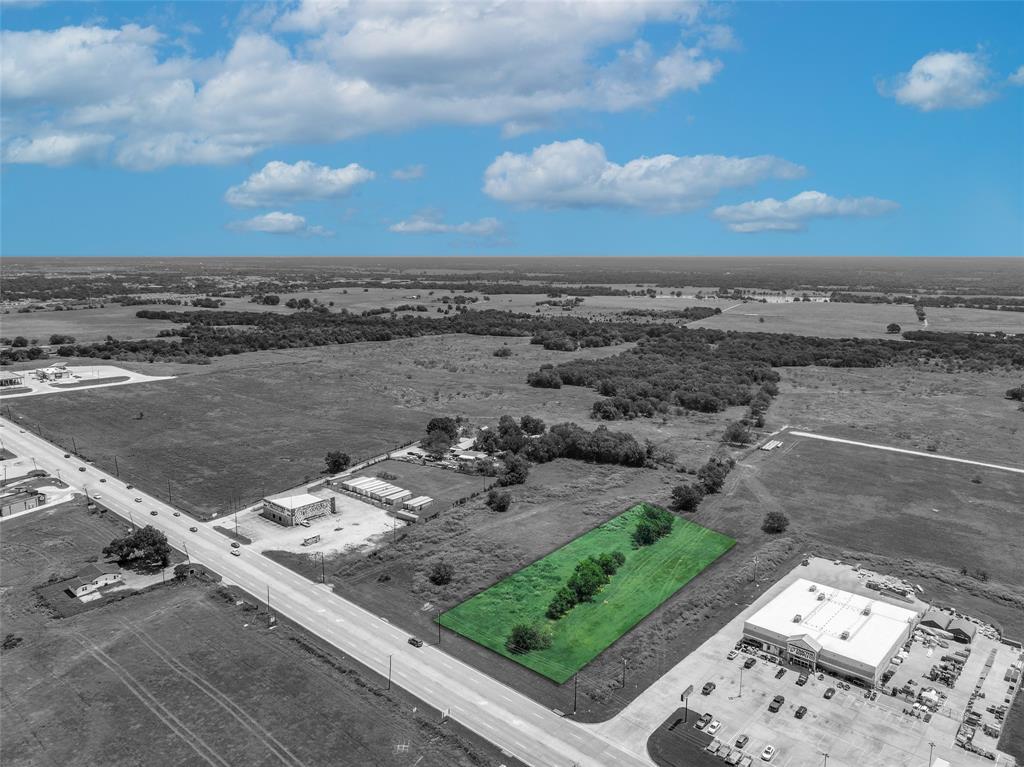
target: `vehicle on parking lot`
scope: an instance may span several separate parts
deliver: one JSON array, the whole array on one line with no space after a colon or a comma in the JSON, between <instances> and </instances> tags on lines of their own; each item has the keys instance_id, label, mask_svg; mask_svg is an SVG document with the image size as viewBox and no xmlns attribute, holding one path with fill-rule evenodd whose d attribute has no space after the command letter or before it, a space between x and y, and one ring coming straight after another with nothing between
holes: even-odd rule
<instances>
[{"instance_id":1,"label":"vehicle on parking lot","mask_svg":"<svg viewBox=\"0 0 1024 767\"><path fill-rule=\"evenodd\" d=\"M800 705L796 710L794 716L799 719L803 718L807 712L807 707Z\"/></svg>"},{"instance_id":2,"label":"vehicle on parking lot","mask_svg":"<svg viewBox=\"0 0 1024 767\"><path fill-rule=\"evenodd\" d=\"M877 699L878 695L877 691L871 691L870 696L870 700L872 700L873 701Z\"/></svg>"},{"instance_id":3,"label":"vehicle on parking lot","mask_svg":"<svg viewBox=\"0 0 1024 767\"><path fill-rule=\"evenodd\" d=\"M158 511L156 510L151 510L150 514L153 516L157 516L158 515Z\"/></svg>"},{"instance_id":4,"label":"vehicle on parking lot","mask_svg":"<svg viewBox=\"0 0 1024 767\"><path fill-rule=\"evenodd\" d=\"M749 740L748 735L742 734L735 740L735 748L741 749L745 747Z\"/></svg>"},{"instance_id":5,"label":"vehicle on parking lot","mask_svg":"<svg viewBox=\"0 0 1024 767\"><path fill-rule=\"evenodd\" d=\"M767 762L771 761L777 753L777 749L773 745L769 744L770 745L766 745L761 754L761 759Z\"/></svg>"},{"instance_id":6,"label":"vehicle on parking lot","mask_svg":"<svg viewBox=\"0 0 1024 767\"><path fill-rule=\"evenodd\" d=\"M806 684L809 678L808 673L801 673L798 678L796 682L797 686L802 686Z\"/></svg>"},{"instance_id":7,"label":"vehicle on parking lot","mask_svg":"<svg viewBox=\"0 0 1024 767\"><path fill-rule=\"evenodd\" d=\"M739 767L751 767L752 761L752 757L749 755L744 755L741 759L739 763Z\"/></svg>"},{"instance_id":8,"label":"vehicle on parking lot","mask_svg":"<svg viewBox=\"0 0 1024 767\"><path fill-rule=\"evenodd\" d=\"M778 679L782 678L785 674L786 673L786 669L780 667L777 671L774 678Z\"/></svg>"},{"instance_id":9,"label":"vehicle on parking lot","mask_svg":"<svg viewBox=\"0 0 1024 767\"><path fill-rule=\"evenodd\" d=\"M234 556L240 556L240 551L236 549L233 549L229 552Z\"/></svg>"},{"instance_id":10,"label":"vehicle on parking lot","mask_svg":"<svg viewBox=\"0 0 1024 767\"><path fill-rule=\"evenodd\" d=\"M705 748L705 750L712 754L716 753L721 744L719 740L713 739Z\"/></svg>"},{"instance_id":11,"label":"vehicle on parking lot","mask_svg":"<svg viewBox=\"0 0 1024 767\"><path fill-rule=\"evenodd\" d=\"M833 687L829 687L824 694L824 699L831 699L835 694L837 690Z\"/></svg>"},{"instance_id":12,"label":"vehicle on parking lot","mask_svg":"<svg viewBox=\"0 0 1024 767\"><path fill-rule=\"evenodd\" d=\"M744 668L749 669L753 667L756 663L756 659L752 657L747 659L744 663Z\"/></svg>"},{"instance_id":13,"label":"vehicle on parking lot","mask_svg":"<svg viewBox=\"0 0 1024 767\"><path fill-rule=\"evenodd\" d=\"M773 713L778 712L785 701L784 696L780 695L776 695L772 701L769 705L768 710Z\"/></svg>"},{"instance_id":14,"label":"vehicle on parking lot","mask_svg":"<svg viewBox=\"0 0 1024 767\"><path fill-rule=\"evenodd\" d=\"M237 542L234 541L230 544L232 548L239 548L240 546L241 545Z\"/></svg>"},{"instance_id":15,"label":"vehicle on parking lot","mask_svg":"<svg viewBox=\"0 0 1024 767\"><path fill-rule=\"evenodd\" d=\"M193 526L189 528L189 531L195 533L193 532L197 532L197 527Z\"/></svg>"},{"instance_id":16,"label":"vehicle on parking lot","mask_svg":"<svg viewBox=\"0 0 1024 767\"><path fill-rule=\"evenodd\" d=\"M705 713L698 719L694 726L697 730L703 730L712 720L712 715L709 713Z\"/></svg>"},{"instance_id":17,"label":"vehicle on parking lot","mask_svg":"<svg viewBox=\"0 0 1024 767\"><path fill-rule=\"evenodd\" d=\"M717 720L712 720L705 730L709 735L714 735L721 729L722 723Z\"/></svg>"},{"instance_id":18,"label":"vehicle on parking lot","mask_svg":"<svg viewBox=\"0 0 1024 767\"><path fill-rule=\"evenodd\" d=\"M726 759L732 750L728 744L724 742L720 744L720 745L716 755L720 758Z\"/></svg>"},{"instance_id":19,"label":"vehicle on parking lot","mask_svg":"<svg viewBox=\"0 0 1024 767\"><path fill-rule=\"evenodd\" d=\"M713 692L716 687L715 683L712 682L708 682L702 687L701 694L705 695L709 695Z\"/></svg>"},{"instance_id":20,"label":"vehicle on parking lot","mask_svg":"<svg viewBox=\"0 0 1024 767\"><path fill-rule=\"evenodd\" d=\"M418 648L423 646L423 641L416 637L409 637L408 642L411 645Z\"/></svg>"},{"instance_id":21,"label":"vehicle on parking lot","mask_svg":"<svg viewBox=\"0 0 1024 767\"><path fill-rule=\"evenodd\" d=\"M734 649L735 650L730 650L727 655L727 660L732 660L737 656L738 652L738 651Z\"/></svg>"}]
</instances>

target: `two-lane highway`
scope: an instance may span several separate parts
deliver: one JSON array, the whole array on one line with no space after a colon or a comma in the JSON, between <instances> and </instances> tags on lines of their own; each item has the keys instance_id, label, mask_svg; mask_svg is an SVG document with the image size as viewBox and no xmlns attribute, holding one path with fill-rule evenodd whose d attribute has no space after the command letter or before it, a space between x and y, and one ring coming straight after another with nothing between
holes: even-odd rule
<instances>
[{"instance_id":1,"label":"two-lane highway","mask_svg":"<svg viewBox=\"0 0 1024 767\"><path fill-rule=\"evenodd\" d=\"M392 681L524 762L537 767L584 767L649 767L653 764L646 753L629 752L604 739L595 729L564 718L483 673L431 646L416 648L408 644L408 634L327 589L243 546L241 556L232 556L228 539L208 525L198 523L186 515L174 516L175 508L81 461L8 420L0 419L0 431L7 447L18 455L35 458L39 466L79 488L88 487L90 495L101 494L103 506L138 525L151 524L165 533L170 543L260 600L266 600L269 586L272 611L297 623L370 668L386 676L391 659Z\"/></svg>"}]
</instances>

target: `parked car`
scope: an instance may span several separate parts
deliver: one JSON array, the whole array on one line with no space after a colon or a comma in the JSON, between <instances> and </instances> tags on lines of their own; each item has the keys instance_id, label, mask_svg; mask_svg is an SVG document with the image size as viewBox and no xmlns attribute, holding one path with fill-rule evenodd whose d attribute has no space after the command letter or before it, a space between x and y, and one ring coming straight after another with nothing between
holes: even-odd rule
<instances>
[{"instance_id":1,"label":"parked car","mask_svg":"<svg viewBox=\"0 0 1024 767\"><path fill-rule=\"evenodd\" d=\"M780 667L777 671L775 675L775 679L780 679L784 676L786 672L785 668Z\"/></svg>"},{"instance_id":2,"label":"parked car","mask_svg":"<svg viewBox=\"0 0 1024 767\"><path fill-rule=\"evenodd\" d=\"M735 650L730 650L727 655L727 660L732 660L737 656L738 652L738 651L734 649Z\"/></svg>"},{"instance_id":3,"label":"parked car","mask_svg":"<svg viewBox=\"0 0 1024 767\"><path fill-rule=\"evenodd\" d=\"M153 516L157 516L158 515L158 511L156 510L151 510L150 514Z\"/></svg>"},{"instance_id":4,"label":"parked car","mask_svg":"<svg viewBox=\"0 0 1024 767\"><path fill-rule=\"evenodd\" d=\"M193 526L189 528L189 531L194 533L197 532L197 527Z\"/></svg>"},{"instance_id":5,"label":"parked car","mask_svg":"<svg viewBox=\"0 0 1024 767\"><path fill-rule=\"evenodd\" d=\"M409 637L408 643L413 646L419 648L423 646L423 641L416 637Z\"/></svg>"},{"instance_id":6,"label":"parked car","mask_svg":"<svg viewBox=\"0 0 1024 767\"><path fill-rule=\"evenodd\" d=\"M741 734L735 741L735 747L740 749L744 748L749 741L749 737L745 734Z\"/></svg>"},{"instance_id":7,"label":"parked car","mask_svg":"<svg viewBox=\"0 0 1024 767\"><path fill-rule=\"evenodd\" d=\"M769 762L773 759L777 752L777 749L773 745L769 744L770 745L766 745L761 754L761 759L766 762Z\"/></svg>"},{"instance_id":8,"label":"parked car","mask_svg":"<svg viewBox=\"0 0 1024 767\"><path fill-rule=\"evenodd\" d=\"M871 691L870 698L873 701L877 699L878 695L877 691Z\"/></svg>"},{"instance_id":9,"label":"parked car","mask_svg":"<svg viewBox=\"0 0 1024 767\"><path fill-rule=\"evenodd\" d=\"M126 484L126 489L134 489L132 484Z\"/></svg>"},{"instance_id":10,"label":"parked car","mask_svg":"<svg viewBox=\"0 0 1024 767\"><path fill-rule=\"evenodd\" d=\"M807 712L807 707L800 705L796 710L794 715L796 719L800 719L804 718L804 717Z\"/></svg>"},{"instance_id":11,"label":"parked car","mask_svg":"<svg viewBox=\"0 0 1024 767\"><path fill-rule=\"evenodd\" d=\"M769 705L768 710L773 713L778 712L784 703L786 699L781 695L776 695L772 701Z\"/></svg>"},{"instance_id":12,"label":"parked car","mask_svg":"<svg viewBox=\"0 0 1024 767\"><path fill-rule=\"evenodd\" d=\"M809 678L808 673L801 673L798 678L796 682L797 686L802 686L806 684Z\"/></svg>"},{"instance_id":13,"label":"parked car","mask_svg":"<svg viewBox=\"0 0 1024 767\"><path fill-rule=\"evenodd\" d=\"M750 656L744 663L744 668L749 669L753 667L756 663L756 659Z\"/></svg>"},{"instance_id":14,"label":"parked car","mask_svg":"<svg viewBox=\"0 0 1024 767\"><path fill-rule=\"evenodd\" d=\"M716 687L715 683L711 682L707 682L702 688L701 693L704 695L710 695L714 691Z\"/></svg>"},{"instance_id":15,"label":"parked car","mask_svg":"<svg viewBox=\"0 0 1024 767\"><path fill-rule=\"evenodd\" d=\"M66 453L62 456L65 458L69 458L72 456L68 453Z\"/></svg>"},{"instance_id":16,"label":"parked car","mask_svg":"<svg viewBox=\"0 0 1024 767\"><path fill-rule=\"evenodd\" d=\"M704 730L707 726L712 720L712 715L709 713L705 713L698 719L694 726L697 730Z\"/></svg>"},{"instance_id":17,"label":"parked car","mask_svg":"<svg viewBox=\"0 0 1024 767\"><path fill-rule=\"evenodd\" d=\"M77 469L81 472L85 472L86 470L87 469L83 466L81 467L80 467Z\"/></svg>"},{"instance_id":18,"label":"parked car","mask_svg":"<svg viewBox=\"0 0 1024 767\"><path fill-rule=\"evenodd\" d=\"M720 721L714 719L707 727L705 731L710 735L714 735L720 730L722 725Z\"/></svg>"},{"instance_id":19,"label":"parked car","mask_svg":"<svg viewBox=\"0 0 1024 767\"><path fill-rule=\"evenodd\" d=\"M716 753L721 744L719 740L713 739L705 748L705 750L712 754Z\"/></svg>"},{"instance_id":20,"label":"parked car","mask_svg":"<svg viewBox=\"0 0 1024 767\"><path fill-rule=\"evenodd\" d=\"M749 755L744 755L741 759L739 763L739 767L751 767L752 761L752 757Z\"/></svg>"},{"instance_id":21,"label":"parked car","mask_svg":"<svg viewBox=\"0 0 1024 767\"><path fill-rule=\"evenodd\" d=\"M824 699L831 699L835 695L836 691L835 687L829 687L824 694Z\"/></svg>"},{"instance_id":22,"label":"parked car","mask_svg":"<svg viewBox=\"0 0 1024 767\"><path fill-rule=\"evenodd\" d=\"M739 749L732 749L725 758L725 763L729 765L737 765L739 762L743 754Z\"/></svg>"}]
</instances>

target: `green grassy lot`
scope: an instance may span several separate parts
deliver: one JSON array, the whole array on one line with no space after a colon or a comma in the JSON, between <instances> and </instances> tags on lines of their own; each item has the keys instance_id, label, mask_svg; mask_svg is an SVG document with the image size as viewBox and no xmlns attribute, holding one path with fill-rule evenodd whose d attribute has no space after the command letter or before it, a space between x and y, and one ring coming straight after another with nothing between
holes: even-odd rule
<instances>
[{"instance_id":1,"label":"green grassy lot","mask_svg":"<svg viewBox=\"0 0 1024 767\"><path fill-rule=\"evenodd\" d=\"M640 503L441 615L440 622L446 627L561 684L618 639L735 544L734 539L678 518L671 533L650 546L634 550L631 535L644 505ZM626 555L625 563L591 603L579 604L559 621L548 621L544 613L555 591L567 581L579 560L617 550ZM549 648L520 655L509 653L504 644L512 625L519 623L546 623L553 641Z\"/></svg>"}]
</instances>

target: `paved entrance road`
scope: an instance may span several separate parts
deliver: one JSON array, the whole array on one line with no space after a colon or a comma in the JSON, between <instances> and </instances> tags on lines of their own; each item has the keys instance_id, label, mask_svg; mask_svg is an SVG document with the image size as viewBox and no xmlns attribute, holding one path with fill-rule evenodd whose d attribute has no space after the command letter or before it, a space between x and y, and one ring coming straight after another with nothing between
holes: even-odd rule
<instances>
[{"instance_id":1,"label":"paved entrance road","mask_svg":"<svg viewBox=\"0 0 1024 767\"><path fill-rule=\"evenodd\" d=\"M64 458L64 450L0 417L0 434L6 446L17 455L35 458L40 467L92 495L101 494L103 506L138 525L151 524L165 533L171 544L261 600L266 600L269 585L271 609L309 630L375 671L387 675L390 656L393 682L529 765L536 767L652 767L645 749L629 751L605 738L595 727L584 726L563 718L485 674L431 646L411 647L406 633L347 600L243 546L239 557L232 556L228 538L186 515L172 516L176 509L73 457ZM660 723L650 722L642 740ZM190 525L199 529L190 534Z\"/></svg>"}]
</instances>

